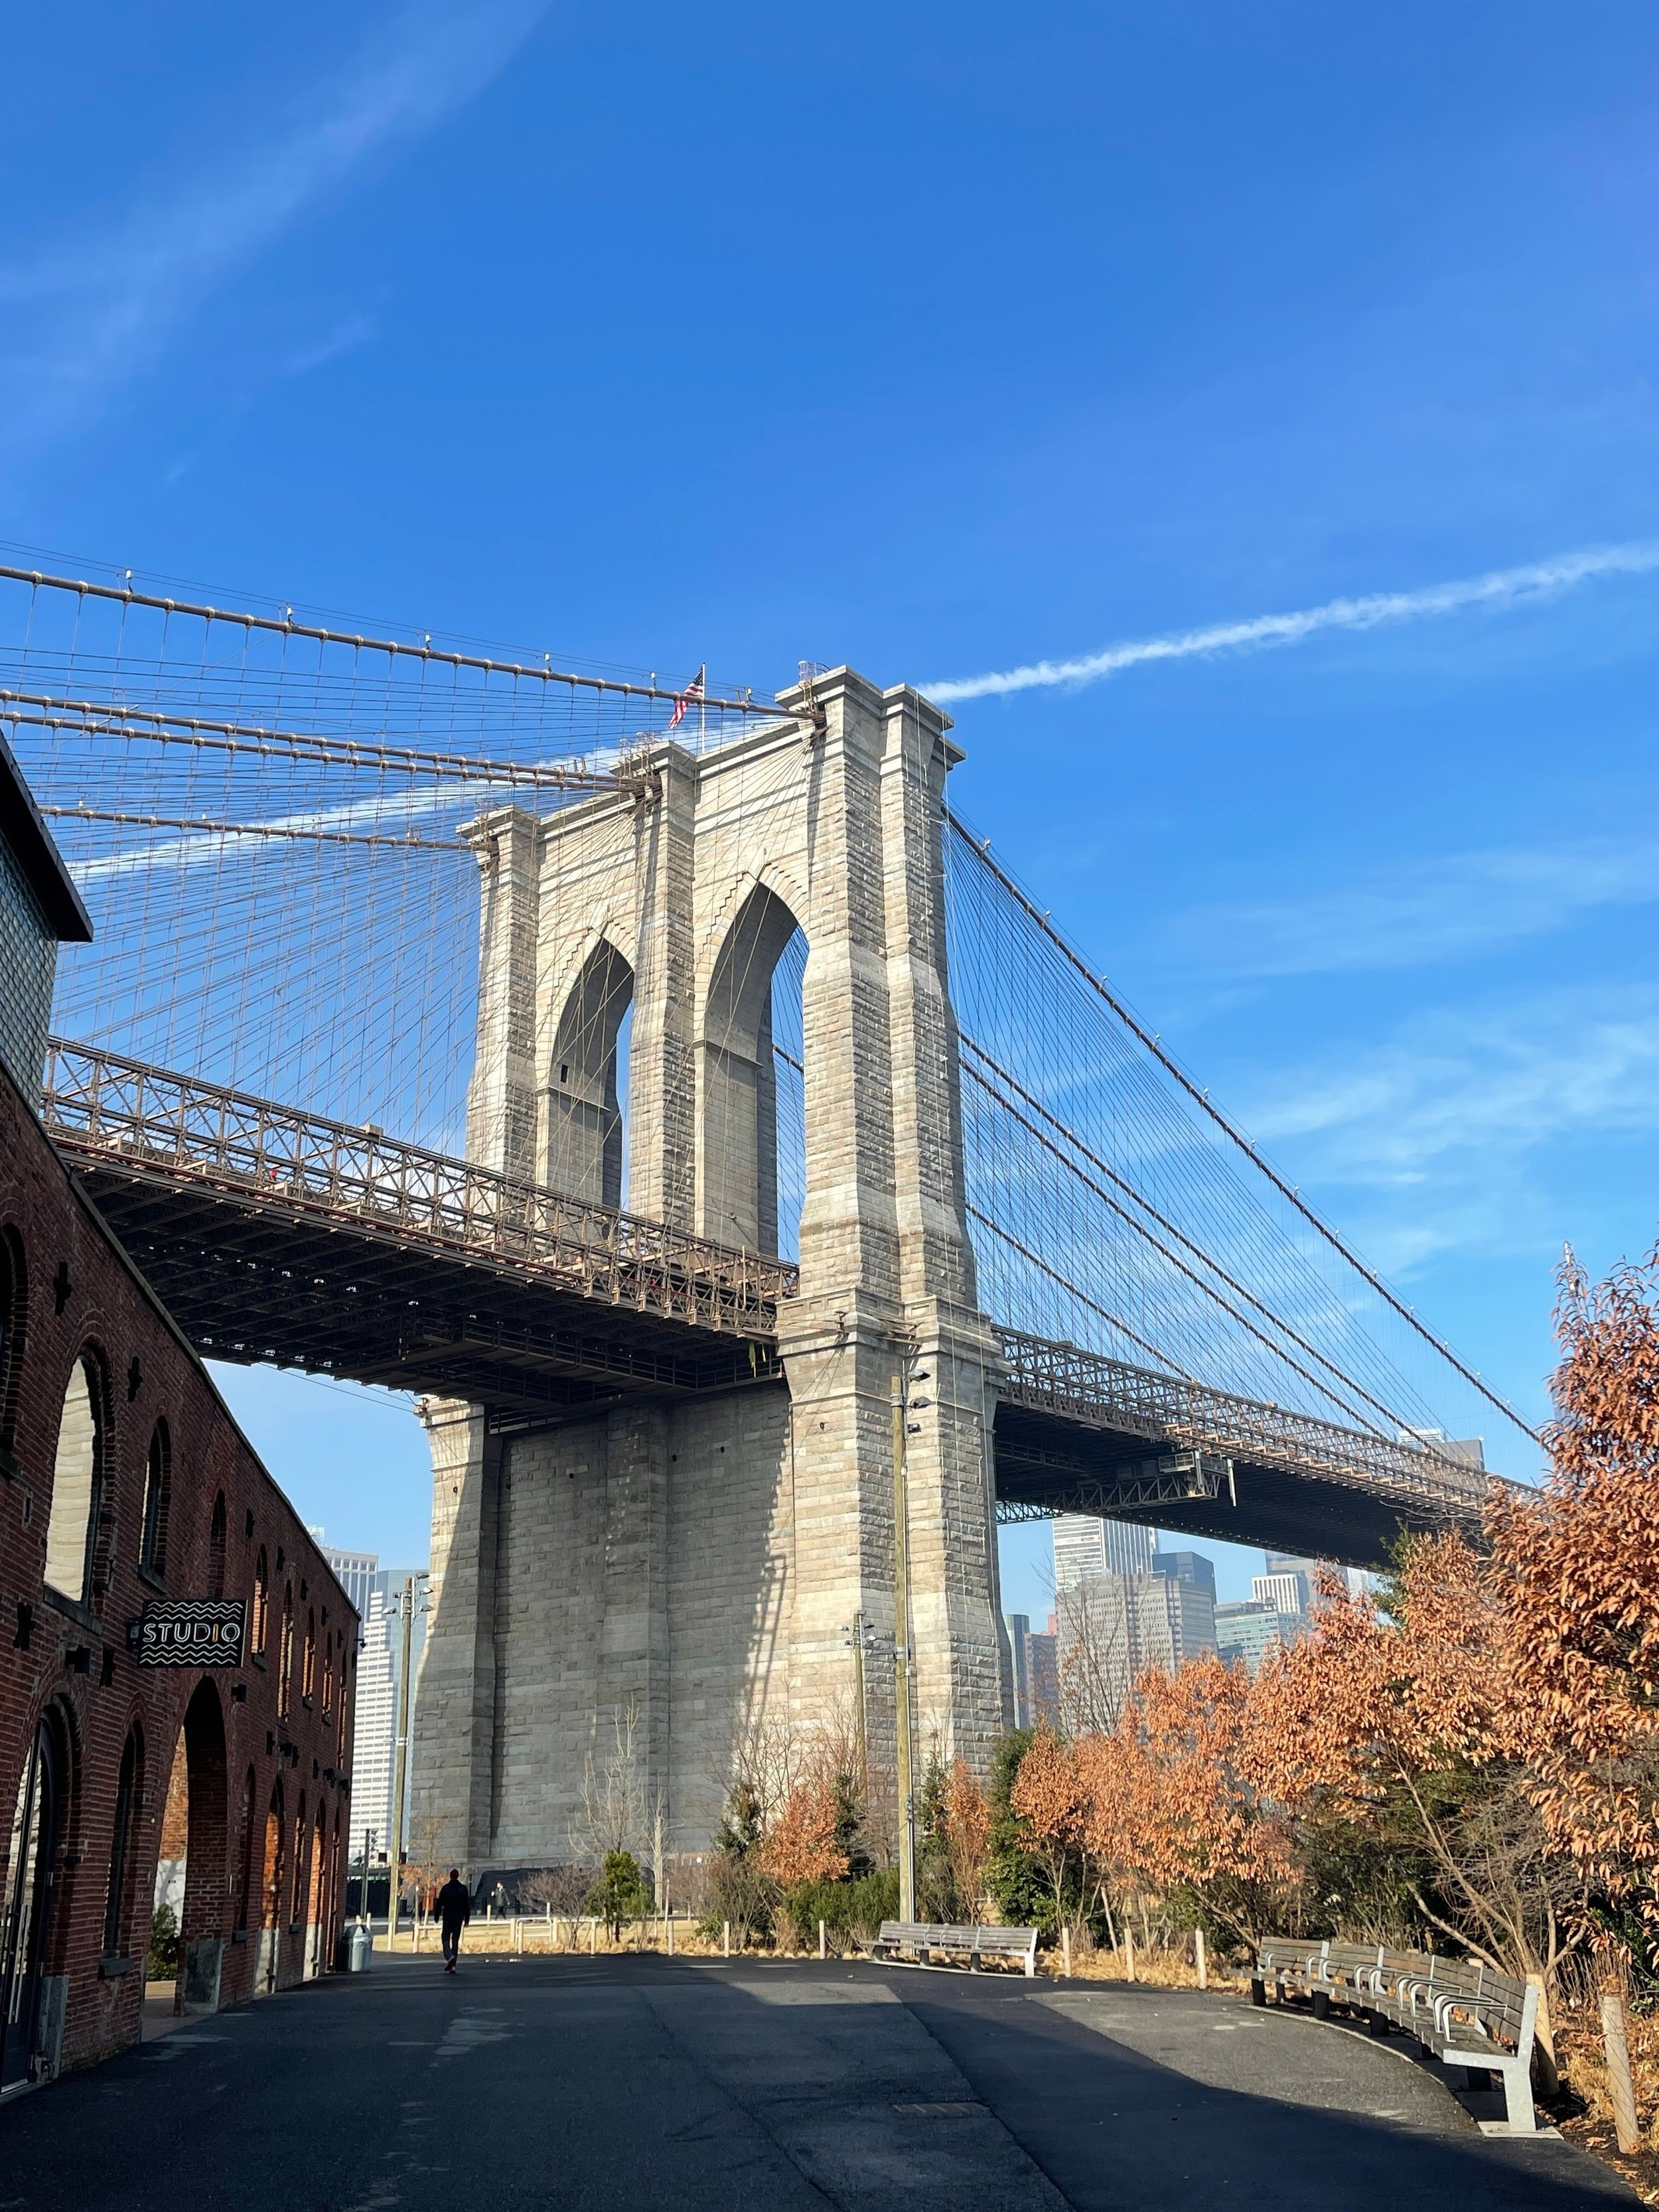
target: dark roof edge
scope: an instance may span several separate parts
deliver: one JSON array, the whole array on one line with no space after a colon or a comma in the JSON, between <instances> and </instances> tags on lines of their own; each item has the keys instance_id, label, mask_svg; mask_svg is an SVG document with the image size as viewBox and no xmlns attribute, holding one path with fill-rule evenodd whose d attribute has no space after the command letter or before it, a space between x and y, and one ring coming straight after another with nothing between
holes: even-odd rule
<instances>
[{"instance_id":1,"label":"dark roof edge","mask_svg":"<svg viewBox=\"0 0 1659 2212\"><path fill-rule=\"evenodd\" d=\"M60 942L88 943L94 933L90 917L3 733L0 733L0 834L15 855L47 921Z\"/></svg>"}]
</instances>

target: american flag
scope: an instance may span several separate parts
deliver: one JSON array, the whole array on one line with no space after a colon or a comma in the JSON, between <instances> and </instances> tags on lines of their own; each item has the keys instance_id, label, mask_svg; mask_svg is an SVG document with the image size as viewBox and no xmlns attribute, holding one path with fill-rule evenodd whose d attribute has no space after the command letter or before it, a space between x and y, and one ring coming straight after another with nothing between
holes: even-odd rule
<instances>
[{"instance_id":1,"label":"american flag","mask_svg":"<svg viewBox=\"0 0 1659 2212\"><path fill-rule=\"evenodd\" d=\"M678 700L667 727L672 732L684 718L690 704L704 697L706 690L707 670L705 663Z\"/></svg>"}]
</instances>

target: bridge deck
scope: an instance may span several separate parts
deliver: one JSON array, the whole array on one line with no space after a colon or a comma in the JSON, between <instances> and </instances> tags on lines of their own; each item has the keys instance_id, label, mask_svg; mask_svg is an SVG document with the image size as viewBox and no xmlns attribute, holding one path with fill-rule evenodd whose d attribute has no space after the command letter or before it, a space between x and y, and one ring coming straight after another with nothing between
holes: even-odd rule
<instances>
[{"instance_id":1,"label":"bridge deck","mask_svg":"<svg viewBox=\"0 0 1659 2212\"><path fill-rule=\"evenodd\" d=\"M206 1354L468 1398L534 1419L647 1391L684 1394L781 1379L775 1346L779 1305L798 1289L798 1270L424 1150L106 1052L54 1044L43 1110L56 1140L192 1341ZM1001 1331L1008 1369L995 1425L1000 1510L1012 1519L1067 1510L1138 1518L1204 1534L1382 1565L1397 1529L1475 1519L1488 1479L1461 1462L1045 1340Z\"/></svg>"}]
</instances>

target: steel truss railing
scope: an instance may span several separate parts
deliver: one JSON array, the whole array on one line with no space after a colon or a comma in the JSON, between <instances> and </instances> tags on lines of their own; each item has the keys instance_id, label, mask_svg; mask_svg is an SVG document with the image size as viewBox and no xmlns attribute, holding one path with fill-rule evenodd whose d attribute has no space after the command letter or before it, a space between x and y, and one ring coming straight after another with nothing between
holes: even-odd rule
<instances>
[{"instance_id":1,"label":"steel truss railing","mask_svg":"<svg viewBox=\"0 0 1659 2212\"><path fill-rule=\"evenodd\" d=\"M732 1249L439 1153L98 1048L53 1039L46 1073L42 1115L61 1148L84 1159L270 1204L318 1221L351 1220L465 1261L493 1261L543 1277L552 1288L623 1309L765 1342L775 1337L780 1303L799 1290L794 1264ZM1425 1448L1376 1437L1006 1328L998 1330L1007 1371L998 1388L1003 1399L1083 1427L1143 1437L1166 1447L1285 1469L1466 1514L1478 1510L1492 1478Z\"/></svg>"},{"instance_id":2,"label":"steel truss railing","mask_svg":"<svg viewBox=\"0 0 1659 2212\"><path fill-rule=\"evenodd\" d=\"M60 1146L76 1155L152 1172L338 1221L343 1216L467 1261L497 1261L545 1277L550 1287L644 1314L767 1341L775 1334L778 1301L797 1291L799 1271L787 1261L736 1250L609 1207L542 1188L471 1164L108 1052L53 1039L44 1085L43 1116Z\"/></svg>"},{"instance_id":3,"label":"steel truss railing","mask_svg":"<svg viewBox=\"0 0 1659 2212\"><path fill-rule=\"evenodd\" d=\"M1085 1425L1170 1442L1184 1448L1313 1476L1465 1514L1478 1511L1495 1479L1483 1471L1431 1450L1340 1427L1276 1405L1259 1402L1114 1360L1072 1345L998 1329L1008 1374L998 1389L1004 1400Z\"/></svg>"}]
</instances>

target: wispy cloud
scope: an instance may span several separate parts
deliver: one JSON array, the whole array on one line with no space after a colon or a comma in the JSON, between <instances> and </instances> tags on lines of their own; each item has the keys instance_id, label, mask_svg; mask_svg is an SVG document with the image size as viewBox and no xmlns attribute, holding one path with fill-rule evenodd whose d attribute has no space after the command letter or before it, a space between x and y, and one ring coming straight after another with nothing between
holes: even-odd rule
<instances>
[{"instance_id":1,"label":"wispy cloud","mask_svg":"<svg viewBox=\"0 0 1659 2212\"><path fill-rule=\"evenodd\" d=\"M379 316L359 307L349 313L316 337L294 345L281 362L282 374L292 377L304 376L335 360L372 342L380 330Z\"/></svg>"},{"instance_id":2,"label":"wispy cloud","mask_svg":"<svg viewBox=\"0 0 1659 2212\"><path fill-rule=\"evenodd\" d=\"M263 136L256 126L234 158L137 195L118 213L88 210L71 230L46 243L30 261L0 268L0 298L8 336L0 352L0 441L17 459L96 418L117 392L154 363L213 289L248 264L373 163L433 129L495 78L545 9L547 0L412 1L372 31L336 76L314 89L285 125L276 117Z\"/></svg>"},{"instance_id":3,"label":"wispy cloud","mask_svg":"<svg viewBox=\"0 0 1659 2212\"><path fill-rule=\"evenodd\" d=\"M1240 1098L1243 1117L1255 1136L1307 1185L1345 1188L1344 1220L1367 1212L1366 1192L1376 1200L1375 1222L1358 1224L1369 1255L1393 1272L1407 1267L1439 1249L1504 1250L1558 1242L1577 1228L1559 1196L1547 1198L1541 1160L1549 1147L1567 1141L1579 1160L1586 1146L1659 1133L1659 988L1541 994L1526 1003L1438 1012L1415 1020L1376 1046L1282 1069L1255 1096ZM1647 1236L1652 1202L1638 1194L1635 1207Z\"/></svg>"},{"instance_id":4,"label":"wispy cloud","mask_svg":"<svg viewBox=\"0 0 1659 2212\"><path fill-rule=\"evenodd\" d=\"M1294 900L1230 902L1189 912L1173 923L1169 937L1178 951L1202 960L1206 973L1261 977L1398 969L1475 955L1565 927L1596 908L1642 905L1659 900L1659 842L1650 838L1625 844L1589 839L1545 849L1515 848L1412 859L1369 881Z\"/></svg>"},{"instance_id":5,"label":"wispy cloud","mask_svg":"<svg viewBox=\"0 0 1659 2212\"><path fill-rule=\"evenodd\" d=\"M1408 591L1338 599L1310 609L1261 616L1121 644L1084 657L1032 663L1005 671L928 683L921 688L937 702L949 703L1042 688L1083 686L1141 665L1297 644L1325 631L1362 631L1474 610L1496 611L1550 598L1596 578L1645 574L1659 568L1659 539L1578 550L1548 560Z\"/></svg>"}]
</instances>

